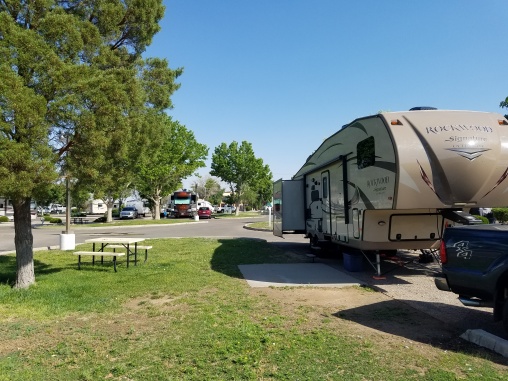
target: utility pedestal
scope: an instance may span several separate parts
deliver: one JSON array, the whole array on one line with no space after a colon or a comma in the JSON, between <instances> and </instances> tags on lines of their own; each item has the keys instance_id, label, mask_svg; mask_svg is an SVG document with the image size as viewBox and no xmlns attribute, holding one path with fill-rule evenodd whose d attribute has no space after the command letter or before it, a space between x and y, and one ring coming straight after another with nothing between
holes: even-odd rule
<instances>
[{"instance_id":1,"label":"utility pedestal","mask_svg":"<svg viewBox=\"0 0 508 381\"><path fill-rule=\"evenodd\" d=\"M60 250L75 250L75 234L73 233L64 231L60 236Z\"/></svg>"}]
</instances>

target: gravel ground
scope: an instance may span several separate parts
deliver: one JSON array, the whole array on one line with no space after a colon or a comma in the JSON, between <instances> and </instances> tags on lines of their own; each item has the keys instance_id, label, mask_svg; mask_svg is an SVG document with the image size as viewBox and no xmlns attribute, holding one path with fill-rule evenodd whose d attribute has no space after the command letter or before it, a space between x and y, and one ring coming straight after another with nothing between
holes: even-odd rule
<instances>
[{"instance_id":1,"label":"gravel ground","mask_svg":"<svg viewBox=\"0 0 508 381\"><path fill-rule=\"evenodd\" d=\"M492 308L476 308L464 306L458 299L458 294L438 290L434 283L434 275L440 272L440 265L436 259L430 263L419 263L419 252L409 251L399 251L395 259L381 259L381 273L384 279L375 279L376 271L365 259L363 272L351 272L344 269L343 260L329 254L325 255L318 254L315 262L320 262L347 273L364 284L375 288L391 298L406 303L412 307L447 324L451 324L461 330L474 329L481 329L508 340L508 335L504 330L501 322L493 322ZM299 254L304 255L310 252L308 243L287 242L282 244L274 243Z\"/></svg>"}]
</instances>

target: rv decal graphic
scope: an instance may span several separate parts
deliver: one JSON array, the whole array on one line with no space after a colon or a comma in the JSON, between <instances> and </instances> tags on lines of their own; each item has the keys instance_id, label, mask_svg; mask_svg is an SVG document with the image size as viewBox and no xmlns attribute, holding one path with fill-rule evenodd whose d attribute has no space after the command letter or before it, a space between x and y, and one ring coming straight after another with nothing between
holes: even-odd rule
<instances>
[{"instance_id":1,"label":"rv decal graphic","mask_svg":"<svg viewBox=\"0 0 508 381\"><path fill-rule=\"evenodd\" d=\"M441 126L426 127L425 129L427 134L438 134L444 132L448 133L453 132L463 132L467 131L472 132L476 132L491 133L494 131L492 127L488 126L461 125L445 125Z\"/></svg>"},{"instance_id":2,"label":"rv decal graphic","mask_svg":"<svg viewBox=\"0 0 508 381\"><path fill-rule=\"evenodd\" d=\"M454 244L453 247L455 247L457 251L457 257L460 258L467 259L471 259L472 255L472 251L469 248L469 241L459 241Z\"/></svg>"},{"instance_id":3,"label":"rv decal graphic","mask_svg":"<svg viewBox=\"0 0 508 381\"><path fill-rule=\"evenodd\" d=\"M358 197L361 199L367 209L375 209L374 205L372 203L369 199L367 195L360 189L355 185L355 190L356 188L355 195L355 199ZM360 200L356 200L357 201L356 203ZM353 205L352 201L351 204L352 205Z\"/></svg>"},{"instance_id":4,"label":"rv decal graphic","mask_svg":"<svg viewBox=\"0 0 508 381\"><path fill-rule=\"evenodd\" d=\"M333 149L338 146L342 146L343 144L339 142L337 143L335 143L326 148L326 149L317 156L317 159L321 157L323 154L327 153L328 150Z\"/></svg>"},{"instance_id":5,"label":"rv decal graphic","mask_svg":"<svg viewBox=\"0 0 508 381\"><path fill-rule=\"evenodd\" d=\"M501 176L497 182L492 189L483 196L484 197L485 197L489 194L501 184L508 176L508 167Z\"/></svg>"},{"instance_id":6,"label":"rv decal graphic","mask_svg":"<svg viewBox=\"0 0 508 381\"><path fill-rule=\"evenodd\" d=\"M382 185L389 184L390 182L390 178L389 176L385 176L383 177L375 178L368 180L367 181L367 185L369 188L372 187L376 187Z\"/></svg>"},{"instance_id":7,"label":"rv decal graphic","mask_svg":"<svg viewBox=\"0 0 508 381\"><path fill-rule=\"evenodd\" d=\"M445 150L447 150L455 152L459 155L471 161L479 157L485 152L491 150L489 149L468 148L449 148Z\"/></svg>"},{"instance_id":8,"label":"rv decal graphic","mask_svg":"<svg viewBox=\"0 0 508 381\"><path fill-rule=\"evenodd\" d=\"M483 137L473 136L451 136L443 141L448 142L463 144L471 144L471 142L478 143L483 143L488 141L488 139Z\"/></svg>"},{"instance_id":9,"label":"rv decal graphic","mask_svg":"<svg viewBox=\"0 0 508 381\"><path fill-rule=\"evenodd\" d=\"M417 162L420 168L420 172L421 176L424 181L435 194L437 195L432 183L422 167L419 161L417 159Z\"/></svg>"}]
</instances>

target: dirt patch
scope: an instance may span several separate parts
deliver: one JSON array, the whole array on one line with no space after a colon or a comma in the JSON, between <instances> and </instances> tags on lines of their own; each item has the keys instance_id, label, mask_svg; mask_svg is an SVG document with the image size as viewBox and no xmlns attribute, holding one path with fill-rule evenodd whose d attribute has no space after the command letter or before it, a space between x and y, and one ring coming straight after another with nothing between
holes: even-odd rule
<instances>
[{"instance_id":1,"label":"dirt patch","mask_svg":"<svg viewBox=\"0 0 508 381\"><path fill-rule=\"evenodd\" d=\"M460 333L453 327L447 325L442 322L423 313L402 302L393 299L380 292L364 287L328 288L314 288L304 287L286 288L275 287L254 289L250 290L254 294L267 296L277 301L287 315L298 314L303 307L308 307L309 324L318 324L324 319L328 319L329 324L335 324L342 329L346 328L351 334L373 338L383 335L383 340L394 341L417 342L434 345L447 349L462 347L470 347L470 344L458 338Z\"/></svg>"}]
</instances>

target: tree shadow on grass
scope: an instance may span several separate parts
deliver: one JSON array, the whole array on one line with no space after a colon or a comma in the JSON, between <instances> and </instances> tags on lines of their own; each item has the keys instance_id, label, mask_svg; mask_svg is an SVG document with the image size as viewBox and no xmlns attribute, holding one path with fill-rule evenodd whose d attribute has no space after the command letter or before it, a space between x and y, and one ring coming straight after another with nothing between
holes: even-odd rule
<instances>
[{"instance_id":1,"label":"tree shadow on grass","mask_svg":"<svg viewBox=\"0 0 508 381\"><path fill-rule=\"evenodd\" d=\"M242 238L238 239L219 239L221 245L214 251L211 261L211 266L212 270L216 271L235 278L243 279L242 274L237 265L253 264L276 263L291 263L304 261L299 259L293 255L289 254L284 250L269 243L265 240L256 238Z\"/></svg>"},{"instance_id":2,"label":"tree shadow on grass","mask_svg":"<svg viewBox=\"0 0 508 381\"><path fill-rule=\"evenodd\" d=\"M6 284L12 287L15 284L17 267L16 262L16 256L0 256L0 284ZM62 270L61 268L55 267L48 264L39 260L34 259L34 269L35 275L45 275L49 274L56 273Z\"/></svg>"}]
</instances>

